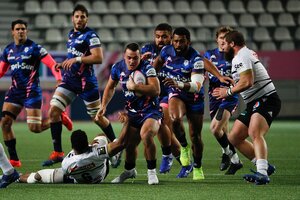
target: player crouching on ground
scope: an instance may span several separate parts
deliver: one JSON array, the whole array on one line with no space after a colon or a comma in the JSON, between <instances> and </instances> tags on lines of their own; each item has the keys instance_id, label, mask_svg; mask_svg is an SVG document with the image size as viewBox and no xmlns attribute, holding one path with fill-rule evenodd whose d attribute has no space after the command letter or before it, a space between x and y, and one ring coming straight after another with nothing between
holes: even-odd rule
<instances>
[{"instance_id":1,"label":"player crouching on ground","mask_svg":"<svg viewBox=\"0 0 300 200\"><path fill-rule=\"evenodd\" d=\"M118 140L114 142L109 143L105 135L99 135L95 137L91 145L88 144L88 140L87 136L85 132L81 130L77 130L72 133L71 137L71 141L72 149L64 159L63 159L61 168L51 169L45 169L34 172L29 174L21 175L19 182L24 183L75 183L92 184L101 183L105 179L109 172L109 158L114 155L118 153L123 147L124 143L120 143L125 140L121 135Z\"/></svg>"}]
</instances>

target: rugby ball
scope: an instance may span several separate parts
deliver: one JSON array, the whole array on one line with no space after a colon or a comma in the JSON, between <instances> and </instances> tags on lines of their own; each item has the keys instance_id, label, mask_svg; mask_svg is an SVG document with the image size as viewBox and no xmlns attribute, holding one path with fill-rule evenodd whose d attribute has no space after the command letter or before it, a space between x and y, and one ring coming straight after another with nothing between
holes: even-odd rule
<instances>
[{"instance_id":1,"label":"rugby ball","mask_svg":"<svg viewBox=\"0 0 300 200\"><path fill-rule=\"evenodd\" d=\"M144 84L142 85L146 84L146 80L147 82L145 75L140 71L139 70L135 70L131 75L135 84ZM135 92L135 95L138 97L140 97L144 95L138 92Z\"/></svg>"},{"instance_id":2,"label":"rugby ball","mask_svg":"<svg viewBox=\"0 0 300 200\"><path fill-rule=\"evenodd\" d=\"M136 71L132 72L132 76L133 80L136 84L146 84L146 78L144 74L140 71L138 70L134 70Z\"/></svg>"}]
</instances>

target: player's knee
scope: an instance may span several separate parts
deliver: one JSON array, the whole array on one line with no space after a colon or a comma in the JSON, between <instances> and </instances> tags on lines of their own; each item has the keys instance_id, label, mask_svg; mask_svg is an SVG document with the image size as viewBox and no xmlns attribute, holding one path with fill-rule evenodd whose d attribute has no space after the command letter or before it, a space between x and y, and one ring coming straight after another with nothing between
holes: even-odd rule
<instances>
[{"instance_id":1,"label":"player's knee","mask_svg":"<svg viewBox=\"0 0 300 200\"><path fill-rule=\"evenodd\" d=\"M29 126L29 130L34 133L41 133L42 132L41 125L39 124L30 124Z\"/></svg>"},{"instance_id":2,"label":"player's knee","mask_svg":"<svg viewBox=\"0 0 300 200\"><path fill-rule=\"evenodd\" d=\"M9 118L11 117L4 117L6 116L2 117L1 123L1 127L3 131L7 131L6 132L11 130L12 124L13 123L13 119Z\"/></svg>"}]
</instances>

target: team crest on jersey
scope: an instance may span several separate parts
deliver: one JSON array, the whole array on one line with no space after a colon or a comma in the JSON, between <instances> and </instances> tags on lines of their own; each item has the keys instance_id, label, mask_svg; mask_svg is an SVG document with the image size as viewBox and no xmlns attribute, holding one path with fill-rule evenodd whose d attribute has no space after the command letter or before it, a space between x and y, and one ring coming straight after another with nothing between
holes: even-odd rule
<instances>
[{"instance_id":1,"label":"team crest on jersey","mask_svg":"<svg viewBox=\"0 0 300 200\"><path fill-rule=\"evenodd\" d=\"M97 148L98 154L99 155L103 155L104 154L105 155L106 154L106 150L105 147L99 147L101 148Z\"/></svg>"},{"instance_id":2,"label":"team crest on jersey","mask_svg":"<svg viewBox=\"0 0 300 200\"><path fill-rule=\"evenodd\" d=\"M24 52L28 52L29 50L29 48L27 46L24 50Z\"/></svg>"},{"instance_id":3,"label":"team crest on jersey","mask_svg":"<svg viewBox=\"0 0 300 200\"><path fill-rule=\"evenodd\" d=\"M183 66L188 66L189 62L188 60L185 60L183 64L185 65Z\"/></svg>"}]
</instances>

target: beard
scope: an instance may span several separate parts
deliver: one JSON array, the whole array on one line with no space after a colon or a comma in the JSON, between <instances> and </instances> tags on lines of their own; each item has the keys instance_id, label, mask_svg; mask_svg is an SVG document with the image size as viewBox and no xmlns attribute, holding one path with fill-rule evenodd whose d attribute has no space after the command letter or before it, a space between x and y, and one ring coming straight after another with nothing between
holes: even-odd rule
<instances>
[{"instance_id":1,"label":"beard","mask_svg":"<svg viewBox=\"0 0 300 200\"><path fill-rule=\"evenodd\" d=\"M234 49L233 48L229 48L228 52L224 52L224 54L225 60L231 62L234 57Z\"/></svg>"}]
</instances>

